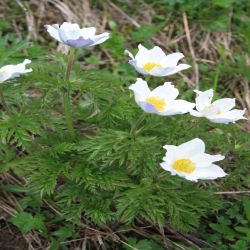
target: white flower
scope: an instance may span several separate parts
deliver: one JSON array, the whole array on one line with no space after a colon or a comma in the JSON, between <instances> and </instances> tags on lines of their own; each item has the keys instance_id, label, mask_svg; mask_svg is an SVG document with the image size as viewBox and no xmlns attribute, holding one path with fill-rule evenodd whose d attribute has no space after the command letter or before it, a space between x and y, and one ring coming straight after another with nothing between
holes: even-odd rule
<instances>
[{"instance_id":1,"label":"white flower","mask_svg":"<svg viewBox=\"0 0 250 250\"><path fill-rule=\"evenodd\" d=\"M22 63L14 65L7 65L0 68L0 83L1 83L7 80L12 78L19 77L21 75L32 71L32 69L26 69L25 65L31 63L31 60L25 59Z\"/></svg>"},{"instance_id":2,"label":"white flower","mask_svg":"<svg viewBox=\"0 0 250 250\"><path fill-rule=\"evenodd\" d=\"M44 25L50 35L59 42L69 46L77 48L93 46L102 43L108 39L109 37L109 33L107 32L103 33L99 35L95 35L96 31L96 27L83 28L81 29L78 24L66 22L64 22L60 27L59 24L48 25Z\"/></svg>"},{"instance_id":3,"label":"white flower","mask_svg":"<svg viewBox=\"0 0 250 250\"><path fill-rule=\"evenodd\" d=\"M205 153L205 143L200 139L196 138L192 140L182 144L178 146L170 145L165 145L164 147L167 151L165 156L163 159L164 162L160 164L163 169L171 172L171 175L178 175L188 180L197 182L198 179L202 179L204 180L211 179L215 179L221 177L227 176L223 169L212 163L214 162L223 160L225 157L221 155L211 155Z\"/></svg>"},{"instance_id":4,"label":"white flower","mask_svg":"<svg viewBox=\"0 0 250 250\"><path fill-rule=\"evenodd\" d=\"M183 114L189 112L194 108L195 104L188 102L184 100L175 100L179 93L178 89L169 82L165 82L163 85L158 87L151 91L148 86L147 82L138 77L136 83L129 86L129 87L134 93L136 102L145 112L150 113L154 113L160 115L167 116L179 114Z\"/></svg>"},{"instance_id":5,"label":"white flower","mask_svg":"<svg viewBox=\"0 0 250 250\"><path fill-rule=\"evenodd\" d=\"M192 115L198 117L205 117L211 121L215 123L222 123L227 124L231 122L235 122L238 120L243 119L247 119L243 116L246 110L231 109L235 106L235 99L233 98L225 98L217 100L213 102L212 103L213 93L213 89L209 89L209 90L203 92L196 90L194 91L198 94L196 98L196 107L197 111L193 110L189 113Z\"/></svg>"},{"instance_id":6,"label":"white flower","mask_svg":"<svg viewBox=\"0 0 250 250\"><path fill-rule=\"evenodd\" d=\"M128 54L131 59L129 62L139 73L147 75L160 76L166 76L174 74L180 71L192 67L189 65L185 64L181 64L177 65L178 61L184 57L185 56L181 53L174 53L167 55L166 55L160 47L156 46L152 49L148 49L143 46L140 43L138 47L140 49L139 50L135 57L127 50L125 50L125 54Z\"/></svg>"}]
</instances>

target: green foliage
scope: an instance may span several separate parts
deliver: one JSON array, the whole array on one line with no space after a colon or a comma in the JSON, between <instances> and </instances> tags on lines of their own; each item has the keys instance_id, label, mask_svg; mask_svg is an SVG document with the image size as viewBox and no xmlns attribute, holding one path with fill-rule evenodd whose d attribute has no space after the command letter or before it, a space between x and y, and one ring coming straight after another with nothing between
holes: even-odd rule
<instances>
[{"instance_id":1,"label":"green foliage","mask_svg":"<svg viewBox=\"0 0 250 250\"><path fill-rule=\"evenodd\" d=\"M144 42L148 40L155 35L155 33L159 31L163 26L162 24L157 25L155 26L143 24L143 25L131 34L131 39L137 42Z\"/></svg>"},{"instance_id":2,"label":"green foliage","mask_svg":"<svg viewBox=\"0 0 250 250\"><path fill-rule=\"evenodd\" d=\"M74 226L75 225L69 224L68 225L61 227L57 230L53 232L53 235L58 238L59 241L63 241L74 236L75 235L75 231Z\"/></svg>"},{"instance_id":3,"label":"green foliage","mask_svg":"<svg viewBox=\"0 0 250 250\"><path fill-rule=\"evenodd\" d=\"M49 199L63 215L62 221L68 220L77 226L80 218L85 218L91 223L103 227L108 223L118 223L122 225L131 226L138 220L142 220L148 223L164 225L166 221L177 230L186 231L193 231L198 225L201 217L211 213L220 206L219 200L213 197L210 190L202 190L199 185L188 182L178 177L171 177L158 166L164 154L162 147L165 143L172 144L180 144L198 135L207 142L208 150L215 150L223 154L229 152L234 155L234 166L230 167L230 159L224 166L227 172L231 172L227 186L231 177L232 187L236 182L247 184L249 180L241 174L247 169L249 158L246 149L249 143L248 136L233 125L226 127L212 124L207 125L207 121L190 119L188 115L172 117L163 117L148 115L136 133L131 133L131 129L142 113L135 103L127 88L130 77L124 74L122 80L118 72L112 73L104 69L99 69L97 74L95 68L88 71L80 71L78 65L73 65L72 78L72 90L75 94L77 100L73 110L74 117L78 122L75 126L76 139L70 138L63 116L63 112L60 103L63 86L61 71L65 65L65 58L58 55L50 59L52 63L48 66L39 59L39 64L34 65L34 74L30 74L20 80L15 86L10 82L6 89L6 95L13 93L14 86L19 91L29 91L31 85L34 81L38 94L37 98L30 98L28 94L14 100L7 100L16 104L12 106L11 115L3 113L1 117L1 139L4 146L1 152L1 160L4 164L3 171L10 168L18 175L25 176L27 180L25 189L6 187L9 192L24 192L27 196L20 202L25 210L31 211L43 208L43 202L39 199ZM12 149L21 149L23 153L20 157L14 157ZM49 222L52 218L46 214L44 220ZM22 112L18 112L18 105L22 105ZM28 200L30 194L33 198Z\"/></svg>"},{"instance_id":4,"label":"green foliage","mask_svg":"<svg viewBox=\"0 0 250 250\"><path fill-rule=\"evenodd\" d=\"M21 232L25 234L26 233L34 229L44 229L45 226L43 220L44 222L44 216L42 215L37 215L33 216L32 214L25 212L21 212L12 217L11 222L18 227Z\"/></svg>"},{"instance_id":5,"label":"green foliage","mask_svg":"<svg viewBox=\"0 0 250 250\"><path fill-rule=\"evenodd\" d=\"M16 59L17 58L21 58L18 60L22 60L25 56L25 55L22 51L20 54L20 51L29 47L30 45L31 44L26 41L20 40L15 37L12 37L12 35L1 37L1 34L0 37L0 65L1 67L7 64L12 64ZM11 43L11 47L10 45Z\"/></svg>"},{"instance_id":6,"label":"green foliage","mask_svg":"<svg viewBox=\"0 0 250 250\"><path fill-rule=\"evenodd\" d=\"M125 41L123 36L116 32L114 32L109 40L104 44L102 46L109 49L110 53L111 53L112 57L119 59L121 59L123 57L123 53L126 48L125 45Z\"/></svg>"},{"instance_id":7,"label":"green foliage","mask_svg":"<svg viewBox=\"0 0 250 250\"><path fill-rule=\"evenodd\" d=\"M159 250L163 250L163 248L152 240L141 240L137 241L135 238L129 237L128 240L128 245L124 245L124 248L127 250Z\"/></svg>"},{"instance_id":8,"label":"green foliage","mask_svg":"<svg viewBox=\"0 0 250 250\"><path fill-rule=\"evenodd\" d=\"M18 147L20 147L25 150L26 144L32 140L32 136L41 134L40 124L37 123L39 122L34 121L34 119L29 116L25 114L17 113L13 113L12 117L3 113L2 118L0 125L1 135L0 133L0 138L3 144L7 144L8 143L11 145L15 144Z\"/></svg>"},{"instance_id":9,"label":"green foliage","mask_svg":"<svg viewBox=\"0 0 250 250\"><path fill-rule=\"evenodd\" d=\"M249 215L250 211L250 202L249 198L243 198L232 205L230 202L223 210L219 211L218 215L216 219L216 223L209 223L209 227L212 229L204 229L204 235L205 239L216 244L221 249L225 250L232 249L236 250L247 249L250 247L250 219ZM208 235L207 231L213 229Z\"/></svg>"}]
</instances>

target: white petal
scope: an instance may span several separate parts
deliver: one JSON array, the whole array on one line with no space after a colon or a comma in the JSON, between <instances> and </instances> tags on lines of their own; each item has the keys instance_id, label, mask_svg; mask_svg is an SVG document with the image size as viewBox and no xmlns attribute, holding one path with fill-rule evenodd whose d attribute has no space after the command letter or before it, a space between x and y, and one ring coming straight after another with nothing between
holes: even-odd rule
<instances>
[{"instance_id":1,"label":"white petal","mask_svg":"<svg viewBox=\"0 0 250 250\"><path fill-rule=\"evenodd\" d=\"M94 27L87 27L89 28L84 28L80 29L80 33L82 37L86 39L94 37L96 32L96 28Z\"/></svg>"},{"instance_id":2,"label":"white petal","mask_svg":"<svg viewBox=\"0 0 250 250\"><path fill-rule=\"evenodd\" d=\"M136 70L138 72L142 74L148 75L149 74L142 66L138 65L138 63L134 58L133 60L129 60L129 62Z\"/></svg>"},{"instance_id":3,"label":"white petal","mask_svg":"<svg viewBox=\"0 0 250 250\"><path fill-rule=\"evenodd\" d=\"M14 70L14 65L5 65L7 66L2 66L4 67L0 68L0 83L1 83L11 78L13 70Z\"/></svg>"},{"instance_id":4,"label":"white petal","mask_svg":"<svg viewBox=\"0 0 250 250\"><path fill-rule=\"evenodd\" d=\"M241 119L248 119L243 116L245 113L246 109L241 110L235 109L232 110L225 113L225 115L231 119L233 119L235 121Z\"/></svg>"},{"instance_id":5,"label":"white petal","mask_svg":"<svg viewBox=\"0 0 250 250\"><path fill-rule=\"evenodd\" d=\"M133 84L129 86L129 89L133 91L135 96L135 99L138 104L141 102L145 101L145 100L151 93L151 92L148 86L147 82L140 78L137 78L137 81Z\"/></svg>"},{"instance_id":6,"label":"white petal","mask_svg":"<svg viewBox=\"0 0 250 250\"><path fill-rule=\"evenodd\" d=\"M176 175L176 173L171 166L169 166L166 162L162 162L160 165L164 170L171 172L171 175Z\"/></svg>"},{"instance_id":7,"label":"white petal","mask_svg":"<svg viewBox=\"0 0 250 250\"><path fill-rule=\"evenodd\" d=\"M22 63L14 65L7 65L1 68L0 71L0 83L1 83L7 80L12 78L19 77L21 75L32 71L32 69L26 69L26 65L30 63L32 61L28 59L25 59Z\"/></svg>"},{"instance_id":8,"label":"white petal","mask_svg":"<svg viewBox=\"0 0 250 250\"><path fill-rule=\"evenodd\" d=\"M184 58L184 55L182 53L176 52L178 53L173 53L166 56L164 62L164 67L173 67L177 66L178 61L183 58Z\"/></svg>"},{"instance_id":9,"label":"white petal","mask_svg":"<svg viewBox=\"0 0 250 250\"><path fill-rule=\"evenodd\" d=\"M147 51L148 61L149 62L155 62L161 64L165 66L164 64L166 61L166 57L167 57L163 50L160 47L156 46L151 49Z\"/></svg>"},{"instance_id":10,"label":"white petal","mask_svg":"<svg viewBox=\"0 0 250 250\"><path fill-rule=\"evenodd\" d=\"M191 160L196 164L197 168L201 168L208 167L214 162L220 161L224 159L226 157L224 156L219 154L217 155L212 155L204 153L202 154L196 155L191 157Z\"/></svg>"},{"instance_id":11,"label":"white petal","mask_svg":"<svg viewBox=\"0 0 250 250\"><path fill-rule=\"evenodd\" d=\"M192 116L198 117L202 117L203 116L202 113L199 112L194 110L191 110L190 113Z\"/></svg>"},{"instance_id":12,"label":"white petal","mask_svg":"<svg viewBox=\"0 0 250 250\"><path fill-rule=\"evenodd\" d=\"M199 111L203 110L206 107L210 105L213 97L213 89L209 89L209 90L203 92L195 90L194 90L198 95L195 100L196 100L196 109Z\"/></svg>"},{"instance_id":13,"label":"white petal","mask_svg":"<svg viewBox=\"0 0 250 250\"><path fill-rule=\"evenodd\" d=\"M165 145L164 148L168 150L167 151L164 157L163 156L163 161L170 166L172 166L174 162L176 159L176 152L178 148L178 147L171 145Z\"/></svg>"},{"instance_id":14,"label":"white petal","mask_svg":"<svg viewBox=\"0 0 250 250\"><path fill-rule=\"evenodd\" d=\"M233 123L239 120L244 119L248 119L243 116L245 112L245 109L243 110L234 109L234 110L229 111L221 114L219 115L208 116L207 118L211 121L215 123L218 123L227 124L232 122Z\"/></svg>"},{"instance_id":15,"label":"white petal","mask_svg":"<svg viewBox=\"0 0 250 250\"><path fill-rule=\"evenodd\" d=\"M221 117L217 117L216 116L212 117L207 117L210 121L214 123L227 124L234 122L234 120L226 118Z\"/></svg>"},{"instance_id":16,"label":"white petal","mask_svg":"<svg viewBox=\"0 0 250 250\"><path fill-rule=\"evenodd\" d=\"M138 48L139 50L135 57L136 62L137 60L137 64L138 64L142 67L144 64L148 62L148 58L149 50L142 45L140 44L139 43Z\"/></svg>"},{"instance_id":17,"label":"white petal","mask_svg":"<svg viewBox=\"0 0 250 250\"><path fill-rule=\"evenodd\" d=\"M221 112L225 112L231 110L235 105L235 99L233 98L225 98L217 100L212 103L214 106L218 107Z\"/></svg>"},{"instance_id":18,"label":"white petal","mask_svg":"<svg viewBox=\"0 0 250 250\"><path fill-rule=\"evenodd\" d=\"M195 106L195 104L184 100L174 100L170 102L166 104L166 108L163 112L162 115L169 115L184 114L190 112Z\"/></svg>"},{"instance_id":19,"label":"white petal","mask_svg":"<svg viewBox=\"0 0 250 250\"><path fill-rule=\"evenodd\" d=\"M171 102L171 105L175 105L176 107L176 109L182 110L182 113L186 113L191 111L195 106L195 104L184 100L173 100L175 101Z\"/></svg>"},{"instance_id":20,"label":"white petal","mask_svg":"<svg viewBox=\"0 0 250 250\"><path fill-rule=\"evenodd\" d=\"M218 166L214 164L213 164L208 167L202 168L198 168L192 173L186 176L186 179L192 181L196 181L199 179L206 180L219 178L223 177L227 175L224 171L223 169Z\"/></svg>"},{"instance_id":21,"label":"white petal","mask_svg":"<svg viewBox=\"0 0 250 250\"><path fill-rule=\"evenodd\" d=\"M134 59L134 56L133 55L130 51L126 50L125 49L124 54L127 55L132 59Z\"/></svg>"},{"instance_id":22,"label":"white petal","mask_svg":"<svg viewBox=\"0 0 250 250\"><path fill-rule=\"evenodd\" d=\"M199 112L203 115L201 116L203 116L209 119L211 118L209 117L215 117L213 116L217 117L219 113L220 114L221 113L219 108L215 106L212 104L210 105L209 105Z\"/></svg>"},{"instance_id":23,"label":"white petal","mask_svg":"<svg viewBox=\"0 0 250 250\"><path fill-rule=\"evenodd\" d=\"M177 152L178 158L182 158L189 157L187 158L193 157L196 155L197 155L201 154L205 152L205 144L201 139L197 138L194 139L189 141L178 146Z\"/></svg>"},{"instance_id":24,"label":"white petal","mask_svg":"<svg viewBox=\"0 0 250 250\"><path fill-rule=\"evenodd\" d=\"M92 38L91 38L93 42L94 43L90 46L92 46L103 43L104 42L108 39L109 39L109 35L111 35L107 32L104 33L96 36L95 36Z\"/></svg>"},{"instance_id":25,"label":"white petal","mask_svg":"<svg viewBox=\"0 0 250 250\"><path fill-rule=\"evenodd\" d=\"M150 71L150 75L157 76L167 76L172 75L186 69L190 68L192 66L185 64L179 64L178 66L172 67L154 68Z\"/></svg>"},{"instance_id":26,"label":"white petal","mask_svg":"<svg viewBox=\"0 0 250 250\"><path fill-rule=\"evenodd\" d=\"M170 83L172 82L165 82L163 85L156 88L152 91L152 96L158 96L165 99L169 102L173 100L178 96L179 92L177 88L175 88L175 86Z\"/></svg>"},{"instance_id":27,"label":"white petal","mask_svg":"<svg viewBox=\"0 0 250 250\"><path fill-rule=\"evenodd\" d=\"M26 69L26 65L32 62L30 61L32 60L26 59L21 63L16 65L14 65L14 69L16 72L23 73L30 72L33 70L31 69Z\"/></svg>"},{"instance_id":28,"label":"white petal","mask_svg":"<svg viewBox=\"0 0 250 250\"><path fill-rule=\"evenodd\" d=\"M50 35L55 39L60 42L62 42L61 38L60 40L59 31L59 26L58 24L54 24L52 25L46 25L44 26L47 30Z\"/></svg>"},{"instance_id":29,"label":"white petal","mask_svg":"<svg viewBox=\"0 0 250 250\"><path fill-rule=\"evenodd\" d=\"M74 24L66 22L65 22L60 26L59 33L60 39L65 43L67 44L67 41L70 40L76 40L81 37L81 30L78 24Z\"/></svg>"},{"instance_id":30,"label":"white petal","mask_svg":"<svg viewBox=\"0 0 250 250\"><path fill-rule=\"evenodd\" d=\"M177 146L171 145L164 145L163 148L167 150L172 150L177 149Z\"/></svg>"}]
</instances>

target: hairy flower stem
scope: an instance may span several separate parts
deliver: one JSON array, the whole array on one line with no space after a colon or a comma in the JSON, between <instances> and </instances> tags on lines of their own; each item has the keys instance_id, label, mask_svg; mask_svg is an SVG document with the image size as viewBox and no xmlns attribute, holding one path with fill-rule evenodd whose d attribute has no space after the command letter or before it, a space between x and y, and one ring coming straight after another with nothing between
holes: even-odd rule
<instances>
[{"instance_id":1,"label":"hairy flower stem","mask_svg":"<svg viewBox=\"0 0 250 250\"><path fill-rule=\"evenodd\" d=\"M66 92L64 95L64 109L68 130L71 136L74 137L74 131L72 114L71 107L71 85L69 80L70 78L70 74L74 58L75 50L74 48L70 48L70 52L69 52L67 65L65 78L66 88Z\"/></svg>"},{"instance_id":2,"label":"hairy flower stem","mask_svg":"<svg viewBox=\"0 0 250 250\"><path fill-rule=\"evenodd\" d=\"M130 133L130 135L136 135L139 128L141 124L144 120L146 116L146 115L145 111L138 119L134 125L132 127Z\"/></svg>"},{"instance_id":3,"label":"hairy flower stem","mask_svg":"<svg viewBox=\"0 0 250 250\"><path fill-rule=\"evenodd\" d=\"M0 95L1 103L6 112L10 115L11 112L10 111L5 101L5 100L2 89L0 87Z\"/></svg>"}]
</instances>

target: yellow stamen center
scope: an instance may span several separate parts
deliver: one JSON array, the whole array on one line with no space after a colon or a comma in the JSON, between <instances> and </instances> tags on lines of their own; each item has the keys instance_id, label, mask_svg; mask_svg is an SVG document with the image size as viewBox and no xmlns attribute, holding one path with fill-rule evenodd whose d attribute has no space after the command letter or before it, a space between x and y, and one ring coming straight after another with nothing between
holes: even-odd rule
<instances>
[{"instance_id":1,"label":"yellow stamen center","mask_svg":"<svg viewBox=\"0 0 250 250\"><path fill-rule=\"evenodd\" d=\"M179 172L190 173L194 172L195 168L196 170L196 166L190 159L184 158L182 159L176 160L173 165L173 168L177 171Z\"/></svg>"},{"instance_id":2,"label":"yellow stamen center","mask_svg":"<svg viewBox=\"0 0 250 250\"><path fill-rule=\"evenodd\" d=\"M222 114L219 110L218 112L217 110L216 115L221 115Z\"/></svg>"},{"instance_id":3,"label":"yellow stamen center","mask_svg":"<svg viewBox=\"0 0 250 250\"><path fill-rule=\"evenodd\" d=\"M153 68L158 67L156 68L160 68L164 67L160 64L155 62L149 62L145 64L144 64L143 68L148 72L150 72Z\"/></svg>"},{"instance_id":4,"label":"yellow stamen center","mask_svg":"<svg viewBox=\"0 0 250 250\"><path fill-rule=\"evenodd\" d=\"M150 104L151 104L159 111L163 111L166 105L165 101L163 100L165 99L163 99L158 96L152 96L154 97L150 97L146 98L146 101Z\"/></svg>"}]
</instances>

